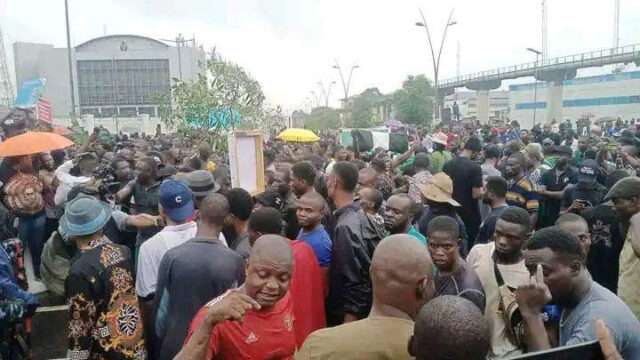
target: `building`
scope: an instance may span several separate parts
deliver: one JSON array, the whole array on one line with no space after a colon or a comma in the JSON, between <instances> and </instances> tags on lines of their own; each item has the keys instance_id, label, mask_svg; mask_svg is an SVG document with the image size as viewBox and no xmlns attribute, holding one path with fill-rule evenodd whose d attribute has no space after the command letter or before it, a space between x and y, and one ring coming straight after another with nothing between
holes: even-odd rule
<instances>
[{"instance_id":1,"label":"building","mask_svg":"<svg viewBox=\"0 0 640 360\"><path fill-rule=\"evenodd\" d=\"M575 121L580 118L621 118L626 121L635 118L640 118L640 71L632 71L578 78L562 81L562 119L554 119L560 122L567 118ZM513 85L509 86L510 119L518 121L523 128L531 128L535 123L539 124L555 120L547 118L548 96L549 90L546 82Z\"/></svg>"},{"instance_id":2,"label":"building","mask_svg":"<svg viewBox=\"0 0 640 360\"><path fill-rule=\"evenodd\" d=\"M170 93L171 79L176 78L188 81L196 78L203 69L205 54L203 50L195 46L174 47L154 39L137 35L110 35L89 40L72 48L73 88L77 113L81 115L93 115L99 124L101 119L134 118L144 114L153 119L157 119L160 99ZM17 86L26 81L39 78L46 78L46 84L42 96L51 102L55 120L63 120L69 118L72 108L67 49L46 44L18 42L13 45Z\"/></svg>"},{"instance_id":3,"label":"building","mask_svg":"<svg viewBox=\"0 0 640 360\"><path fill-rule=\"evenodd\" d=\"M445 97L444 104L444 108L452 109L454 103L455 101L458 105L461 120L477 120L478 102L477 92L473 91L461 91ZM489 92L489 120L503 120L508 116L509 108L509 94L507 91L498 90ZM453 113L451 110L451 115L453 118Z\"/></svg>"}]
</instances>

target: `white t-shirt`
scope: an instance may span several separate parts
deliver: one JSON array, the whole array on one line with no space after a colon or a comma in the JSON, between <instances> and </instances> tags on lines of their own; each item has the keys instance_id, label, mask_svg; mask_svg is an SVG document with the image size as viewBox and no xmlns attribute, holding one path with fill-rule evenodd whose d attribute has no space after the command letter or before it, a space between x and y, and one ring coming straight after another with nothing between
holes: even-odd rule
<instances>
[{"instance_id":1,"label":"white t-shirt","mask_svg":"<svg viewBox=\"0 0 640 360\"><path fill-rule=\"evenodd\" d=\"M522 351L509 341L506 334L506 325L501 315L498 311L500 300L497 282L494 271L494 262L492 257L495 247L495 243L491 242L486 244L479 244L474 246L469 253L467 257L467 262L476 272L482 284L486 298L486 305L484 313L490 328L491 334L491 349L489 354L489 358L500 358L515 355ZM518 263L510 265L503 265L499 264L498 268L505 283L509 286L515 288L528 283L530 276L523 260Z\"/></svg>"},{"instance_id":2,"label":"white t-shirt","mask_svg":"<svg viewBox=\"0 0 640 360\"><path fill-rule=\"evenodd\" d=\"M167 226L161 231L143 243L140 247L138 257L137 268L136 289L137 295L144 298L155 292L157 283L158 274L160 263L165 253L169 250L184 243L189 240L195 237L197 230L197 224L194 222L187 223L173 226Z\"/></svg>"}]
</instances>

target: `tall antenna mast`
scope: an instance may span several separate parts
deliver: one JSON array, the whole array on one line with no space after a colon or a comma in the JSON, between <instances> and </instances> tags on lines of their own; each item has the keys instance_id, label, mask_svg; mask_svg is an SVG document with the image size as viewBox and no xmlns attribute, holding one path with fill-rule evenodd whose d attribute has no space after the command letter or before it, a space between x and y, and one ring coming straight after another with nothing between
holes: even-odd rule
<instances>
[{"instance_id":1,"label":"tall antenna mast","mask_svg":"<svg viewBox=\"0 0 640 360\"><path fill-rule=\"evenodd\" d=\"M13 90L12 84L10 78L5 49L4 42L4 38L1 27L0 30L0 104L11 108L15 97Z\"/></svg>"},{"instance_id":2,"label":"tall antenna mast","mask_svg":"<svg viewBox=\"0 0 640 360\"><path fill-rule=\"evenodd\" d=\"M615 0L614 21L613 44L613 48L615 48L619 47L620 37L619 38L620 22L620 0Z\"/></svg>"},{"instance_id":3,"label":"tall antenna mast","mask_svg":"<svg viewBox=\"0 0 640 360\"><path fill-rule=\"evenodd\" d=\"M548 56L548 49L547 26L547 12L548 14L547 4L546 0L542 0L542 5L541 3L542 11L542 60L546 60Z\"/></svg>"}]
</instances>

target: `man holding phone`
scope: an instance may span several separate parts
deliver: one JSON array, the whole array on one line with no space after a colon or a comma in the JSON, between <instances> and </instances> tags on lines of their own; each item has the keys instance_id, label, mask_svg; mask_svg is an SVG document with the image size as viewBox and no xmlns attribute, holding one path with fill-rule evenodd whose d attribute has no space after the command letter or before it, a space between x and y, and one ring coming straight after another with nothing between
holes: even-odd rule
<instances>
[{"instance_id":1,"label":"man holding phone","mask_svg":"<svg viewBox=\"0 0 640 360\"><path fill-rule=\"evenodd\" d=\"M587 159L582 162L578 168L578 182L575 186L566 189L563 196L563 204L564 212L572 212L580 215L585 209L594 207L600 204L606 194L607 189L596 181L599 174L599 166L595 160Z\"/></svg>"}]
</instances>

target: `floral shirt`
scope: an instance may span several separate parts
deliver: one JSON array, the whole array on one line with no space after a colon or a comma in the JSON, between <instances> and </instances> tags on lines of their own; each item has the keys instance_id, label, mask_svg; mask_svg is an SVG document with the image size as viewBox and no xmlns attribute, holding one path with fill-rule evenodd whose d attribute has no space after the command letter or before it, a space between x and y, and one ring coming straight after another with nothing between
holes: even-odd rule
<instances>
[{"instance_id":1,"label":"floral shirt","mask_svg":"<svg viewBox=\"0 0 640 360\"><path fill-rule=\"evenodd\" d=\"M69 305L69 341L67 358L73 360L96 359L147 359L143 334L143 326L140 309L136 295L134 281L131 271L132 259L129 251L126 247L114 244L104 239L90 244L90 249L83 251L73 262L65 286L65 290Z\"/></svg>"}]
</instances>

